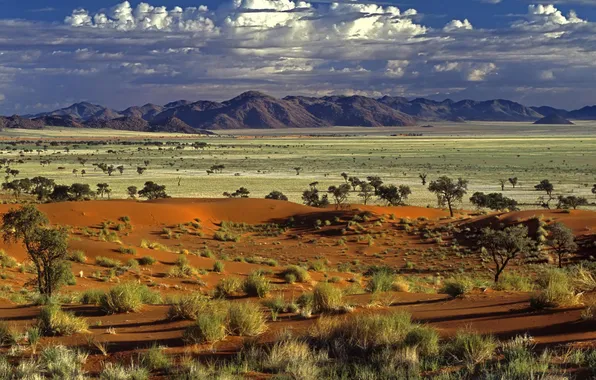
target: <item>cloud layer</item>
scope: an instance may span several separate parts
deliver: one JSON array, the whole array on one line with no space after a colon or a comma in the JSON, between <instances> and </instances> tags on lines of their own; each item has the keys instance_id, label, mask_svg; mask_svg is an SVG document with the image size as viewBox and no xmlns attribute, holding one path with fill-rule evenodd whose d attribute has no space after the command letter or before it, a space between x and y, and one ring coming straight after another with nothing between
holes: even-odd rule
<instances>
[{"instance_id":1,"label":"cloud layer","mask_svg":"<svg viewBox=\"0 0 596 380\"><path fill-rule=\"evenodd\" d=\"M98 12L77 9L67 16L62 25L0 19L0 62L0 110L4 113L30 113L86 99L118 108L146 102L165 102L179 98L223 99L249 89L257 89L281 96L288 94L322 95L329 94L350 94L454 97L489 98L504 97L532 104L550 104L569 107L596 102L596 93L592 90L596 84L596 25L573 12L563 13L554 5L529 5L527 15L514 18L506 28L490 30L474 27L474 20L455 19L436 29L425 24L425 18L414 9L402 9L392 6L347 2L327 4L285 0L230 0L213 9L201 6L187 8L162 6L142 3L133 8L127 1Z\"/></svg>"}]
</instances>

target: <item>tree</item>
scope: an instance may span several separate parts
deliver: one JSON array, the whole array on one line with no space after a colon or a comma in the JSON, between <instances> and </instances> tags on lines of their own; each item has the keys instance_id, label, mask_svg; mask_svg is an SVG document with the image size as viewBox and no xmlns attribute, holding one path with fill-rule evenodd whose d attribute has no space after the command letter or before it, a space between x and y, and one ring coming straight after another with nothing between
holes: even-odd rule
<instances>
[{"instance_id":1,"label":"tree","mask_svg":"<svg viewBox=\"0 0 596 380\"><path fill-rule=\"evenodd\" d=\"M346 202L350 191L352 187L346 183L338 186L330 186L328 189L328 193L333 197L336 207L336 209L340 209Z\"/></svg>"},{"instance_id":2,"label":"tree","mask_svg":"<svg viewBox=\"0 0 596 380\"><path fill-rule=\"evenodd\" d=\"M81 171L81 176L84 177L86 173L86 170L84 169L82 170Z\"/></svg>"},{"instance_id":3,"label":"tree","mask_svg":"<svg viewBox=\"0 0 596 380\"><path fill-rule=\"evenodd\" d=\"M54 180L44 177L38 176L31 179L32 188L31 193L37 196L37 199L41 201L48 197L52 192L55 185Z\"/></svg>"},{"instance_id":4,"label":"tree","mask_svg":"<svg viewBox=\"0 0 596 380\"><path fill-rule=\"evenodd\" d=\"M273 191L264 197L266 198L264 199L280 200L284 201L288 201L288 198L282 192L278 191Z\"/></svg>"},{"instance_id":5,"label":"tree","mask_svg":"<svg viewBox=\"0 0 596 380\"><path fill-rule=\"evenodd\" d=\"M296 172L297 177L299 174L300 176L300 174L303 169L300 167L295 167L293 168Z\"/></svg>"},{"instance_id":6,"label":"tree","mask_svg":"<svg viewBox=\"0 0 596 380\"><path fill-rule=\"evenodd\" d=\"M88 199L94 196L94 194L89 185L87 184L77 183L73 183L70 187L68 191L72 200L79 200Z\"/></svg>"},{"instance_id":7,"label":"tree","mask_svg":"<svg viewBox=\"0 0 596 380\"><path fill-rule=\"evenodd\" d=\"M139 175L141 175L145 172L147 168L146 167L142 167L138 166L136 170Z\"/></svg>"},{"instance_id":8,"label":"tree","mask_svg":"<svg viewBox=\"0 0 596 380\"><path fill-rule=\"evenodd\" d=\"M70 186L66 185L56 185L53 190L53 192L49 195L49 199L53 201L54 202L64 202L70 200L70 196L69 192Z\"/></svg>"},{"instance_id":9,"label":"tree","mask_svg":"<svg viewBox=\"0 0 596 380\"><path fill-rule=\"evenodd\" d=\"M349 176L348 181L352 187L353 191L356 191L357 187L361 185L364 181L362 181L357 177L350 177Z\"/></svg>"},{"instance_id":10,"label":"tree","mask_svg":"<svg viewBox=\"0 0 596 380\"><path fill-rule=\"evenodd\" d=\"M12 209L7 213L3 215L2 231L5 242L15 242L22 241L29 257L35 266L36 270L38 291L43 295L51 297L56 289L61 285L66 267L65 262L67 256L68 234L64 229L58 229L48 228L48 218L33 206L29 205L16 210Z\"/></svg>"},{"instance_id":11,"label":"tree","mask_svg":"<svg viewBox=\"0 0 596 380\"><path fill-rule=\"evenodd\" d=\"M508 180L511 184L514 189L515 189L517 184L518 184L518 178L516 177L511 177L513 178L509 178Z\"/></svg>"},{"instance_id":12,"label":"tree","mask_svg":"<svg viewBox=\"0 0 596 380\"><path fill-rule=\"evenodd\" d=\"M585 197L571 196L559 196L558 199L558 203L557 208L562 209L566 209L570 208L577 209L577 207L581 206L585 206L589 204L587 199Z\"/></svg>"},{"instance_id":13,"label":"tree","mask_svg":"<svg viewBox=\"0 0 596 380\"><path fill-rule=\"evenodd\" d=\"M591 190L592 194L594 194L596 197L596 184L594 184Z\"/></svg>"},{"instance_id":14,"label":"tree","mask_svg":"<svg viewBox=\"0 0 596 380\"><path fill-rule=\"evenodd\" d=\"M247 188L243 187L241 187L232 193L226 192L223 193L223 195L229 198L248 198L250 193L250 192Z\"/></svg>"},{"instance_id":15,"label":"tree","mask_svg":"<svg viewBox=\"0 0 596 380\"><path fill-rule=\"evenodd\" d=\"M102 199L106 193L107 195L107 191L109 187L109 184L105 183L98 183L97 186L97 195L101 196Z\"/></svg>"},{"instance_id":16,"label":"tree","mask_svg":"<svg viewBox=\"0 0 596 380\"><path fill-rule=\"evenodd\" d=\"M364 181L360 183L360 191L358 195L358 196L362 198L363 200L364 205L367 205L368 201L374 196L374 187L370 184Z\"/></svg>"},{"instance_id":17,"label":"tree","mask_svg":"<svg viewBox=\"0 0 596 380\"><path fill-rule=\"evenodd\" d=\"M344 180L347 185L348 183L349 176L348 173L344 172L342 172L341 175Z\"/></svg>"},{"instance_id":18,"label":"tree","mask_svg":"<svg viewBox=\"0 0 596 380\"><path fill-rule=\"evenodd\" d=\"M567 255L577 251L578 246L575 242L575 237L571 229L561 222L557 222L548 227L548 232L549 234L545 243L558 255L558 264L559 268L562 268L562 260L564 255Z\"/></svg>"},{"instance_id":19,"label":"tree","mask_svg":"<svg viewBox=\"0 0 596 380\"><path fill-rule=\"evenodd\" d=\"M111 176L114 172L116 169L113 165L109 165L111 166L108 166L106 172L107 170L108 175Z\"/></svg>"},{"instance_id":20,"label":"tree","mask_svg":"<svg viewBox=\"0 0 596 380\"><path fill-rule=\"evenodd\" d=\"M143 190L138 191L139 196L144 197L150 200L162 198L168 198L168 195L166 193L166 186L157 184L152 181L149 181L144 184Z\"/></svg>"},{"instance_id":21,"label":"tree","mask_svg":"<svg viewBox=\"0 0 596 380\"><path fill-rule=\"evenodd\" d=\"M72 169L72 174L76 177L78 173L78 171L75 167L75 169Z\"/></svg>"},{"instance_id":22,"label":"tree","mask_svg":"<svg viewBox=\"0 0 596 380\"><path fill-rule=\"evenodd\" d=\"M470 202L479 208L488 208L492 210L516 210L518 202L513 199L505 197L500 193L495 193L485 194L481 192L477 192L470 198Z\"/></svg>"},{"instance_id":23,"label":"tree","mask_svg":"<svg viewBox=\"0 0 596 380\"><path fill-rule=\"evenodd\" d=\"M528 236L528 229L524 226L519 225L517 226L508 227L503 230L497 230L487 227L482 230L479 242L484 255L491 257L495 266L494 273L494 282L498 283L500 276L510 261L523 256L531 252L535 245L534 241Z\"/></svg>"},{"instance_id":24,"label":"tree","mask_svg":"<svg viewBox=\"0 0 596 380\"><path fill-rule=\"evenodd\" d=\"M317 207L321 208L325 207L329 205L328 195L326 194L321 196L317 188L311 184L310 189L305 190L302 195L302 197L304 204L313 207Z\"/></svg>"},{"instance_id":25,"label":"tree","mask_svg":"<svg viewBox=\"0 0 596 380\"><path fill-rule=\"evenodd\" d=\"M409 186L401 185L398 188L394 185L384 185L378 188L378 195L380 199L385 201L388 205L393 206L397 206L404 205L408 197L412 193Z\"/></svg>"},{"instance_id":26,"label":"tree","mask_svg":"<svg viewBox=\"0 0 596 380\"><path fill-rule=\"evenodd\" d=\"M379 194L378 193L378 190L379 188L383 183L382 179L378 176L368 176L367 178L368 182L372 185L375 190L375 195Z\"/></svg>"},{"instance_id":27,"label":"tree","mask_svg":"<svg viewBox=\"0 0 596 380\"><path fill-rule=\"evenodd\" d=\"M546 180L543 180L538 184L534 186L537 191L545 191L548 196L552 195L552 193L554 190L554 185L552 185L548 179L544 179Z\"/></svg>"},{"instance_id":28,"label":"tree","mask_svg":"<svg viewBox=\"0 0 596 380\"><path fill-rule=\"evenodd\" d=\"M421 173L420 172L419 177L421 180L423 186L425 186L427 182L427 173Z\"/></svg>"},{"instance_id":29,"label":"tree","mask_svg":"<svg viewBox=\"0 0 596 380\"><path fill-rule=\"evenodd\" d=\"M436 194L439 206L447 205L449 209L451 217L453 217L453 204L456 202L461 202L462 198L467 192L467 188L468 182L460 177L456 183L453 179L443 176L438 179L430 183L428 188L431 192Z\"/></svg>"},{"instance_id":30,"label":"tree","mask_svg":"<svg viewBox=\"0 0 596 380\"><path fill-rule=\"evenodd\" d=\"M505 185L507 181L504 179L499 179L499 181L501 188L502 191L505 191Z\"/></svg>"},{"instance_id":31,"label":"tree","mask_svg":"<svg viewBox=\"0 0 596 380\"><path fill-rule=\"evenodd\" d=\"M127 193L130 199L135 199L138 193L138 190L136 186L129 186L127 189Z\"/></svg>"},{"instance_id":32,"label":"tree","mask_svg":"<svg viewBox=\"0 0 596 380\"><path fill-rule=\"evenodd\" d=\"M122 175L124 171L124 166L122 165L118 166L116 168L119 172Z\"/></svg>"}]
</instances>

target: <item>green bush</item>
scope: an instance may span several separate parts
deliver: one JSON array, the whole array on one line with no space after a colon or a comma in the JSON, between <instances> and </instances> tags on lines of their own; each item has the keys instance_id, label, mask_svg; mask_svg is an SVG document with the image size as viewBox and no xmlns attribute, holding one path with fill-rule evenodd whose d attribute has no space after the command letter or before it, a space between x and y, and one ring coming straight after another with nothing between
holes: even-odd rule
<instances>
[{"instance_id":1,"label":"green bush","mask_svg":"<svg viewBox=\"0 0 596 380\"><path fill-rule=\"evenodd\" d=\"M214 234L214 239L218 241L229 242L236 242L240 241L241 235L232 233L230 232L218 231Z\"/></svg>"},{"instance_id":2,"label":"green bush","mask_svg":"<svg viewBox=\"0 0 596 380\"><path fill-rule=\"evenodd\" d=\"M95 260L97 265L108 268L115 268L120 267L122 266L122 262L118 260L100 256L97 256Z\"/></svg>"},{"instance_id":3,"label":"green bush","mask_svg":"<svg viewBox=\"0 0 596 380\"><path fill-rule=\"evenodd\" d=\"M88 260L84 252L80 250L70 251L68 258L68 260L73 262L80 263L84 263Z\"/></svg>"},{"instance_id":4,"label":"green bush","mask_svg":"<svg viewBox=\"0 0 596 380\"><path fill-rule=\"evenodd\" d=\"M511 272L509 273L504 273L500 276L499 281L495 286L495 290L506 291L512 291L529 292L534 289L534 284L531 278L520 273Z\"/></svg>"},{"instance_id":5,"label":"green bush","mask_svg":"<svg viewBox=\"0 0 596 380\"><path fill-rule=\"evenodd\" d=\"M88 355L86 353L76 350L70 349L64 346L56 345L44 349L40 356L40 362L45 371L46 377L52 379L82 379L86 376L82 366L86 363Z\"/></svg>"},{"instance_id":6,"label":"green bush","mask_svg":"<svg viewBox=\"0 0 596 380\"><path fill-rule=\"evenodd\" d=\"M145 256L138 259L139 264L143 266L149 266L154 265L157 261L154 257L150 256Z\"/></svg>"},{"instance_id":7,"label":"green bush","mask_svg":"<svg viewBox=\"0 0 596 380\"><path fill-rule=\"evenodd\" d=\"M228 314L228 327L230 332L235 335L244 336L258 336L266 330L266 320L258 304L248 303L234 303L230 304Z\"/></svg>"},{"instance_id":8,"label":"green bush","mask_svg":"<svg viewBox=\"0 0 596 380\"><path fill-rule=\"evenodd\" d=\"M141 361L142 365L148 369L153 371L158 370L165 370L169 369L172 365L171 359L164 353L164 347L154 345L142 355Z\"/></svg>"},{"instance_id":9,"label":"green bush","mask_svg":"<svg viewBox=\"0 0 596 380\"><path fill-rule=\"evenodd\" d=\"M579 303L579 295L576 294L572 279L565 271L558 269L552 269L540 273L537 279L537 284L541 289L530 298L530 307L537 309L552 308L564 306L571 306Z\"/></svg>"},{"instance_id":10,"label":"green bush","mask_svg":"<svg viewBox=\"0 0 596 380\"><path fill-rule=\"evenodd\" d=\"M254 271L245 279L242 286L243 290L248 296L255 297L263 298L267 296L271 290L271 286L270 281L266 278L258 271Z\"/></svg>"},{"instance_id":11,"label":"green bush","mask_svg":"<svg viewBox=\"0 0 596 380\"><path fill-rule=\"evenodd\" d=\"M5 268L13 268L17 266L17 261L14 257L7 255L5 251L4 250L0 250L0 267Z\"/></svg>"},{"instance_id":12,"label":"green bush","mask_svg":"<svg viewBox=\"0 0 596 380\"><path fill-rule=\"evenodd\" d=\"M118 313L138 312L144 304L155 304L161 302L161 298L158 293L149 290L146 286L132 282L128 282L115 286L102 296L100 303L101 308L107 313L111 314Z\"/></svg>"},{"instance_id":13,"label":"green bush","mask_svg":"<svg viewBox=\"0 0 596 380\"><path fill-rule=\"evenodd\" d=\"M98 289L89 289L85 291L84 291L80 298L80 302L83 304L88 305L100 305L102 297L104 297L106 293L102 290Z\"/></svg>"},{"instance_id":14,"label":"green bush","mask_svg":"<svg viewBox=\"0 0 596 380\"><path fill-rule=\"evenodd\" d=\"M13 328L9 326L7 322L3 321L0 320L0 346L9 345L11 345L16 342L18 334L17 333Z\"/></svg>"},{"instance_id":15,"label":"green bush","mask_svg":"<svg viewBox=\"0 0 596 380\"><path fill-rule=\"evenodd\" d=\"M452 298L461 297L470 292L473 288L473 283L469 278L465 277L459 277L457 278L452 278L445 280L442 288L441 293L450 295Z\"/></svg>"},{"instance_id":16,"label":"green bush","mask_svg":"<svg viewBox=\"0 0 596 380\"><path fill-rule=\"evenodd\" d=\"M425 356L433 356L439 353L440 345L439 347L440 338L437 330L428 326L416 325L406 334L404 341L407 346L415 347L420 355Z\"/></svg>"},{"instance_id":17,"label":"green bush","mask_svg":"<svg viewBox=\"0 0 596 380\"><path fill-rule=\"evenodd\" d=\"M234 277L227 277L221 279L216 285L214 289L214 297L219 298L226 298L234 295L241 291L243 286L241 279Z\"/></svg>"},{"instance_id":18,"label":"green bush","mask_svg":"<svg viewBox=\"0 0 596 380\"><path fill-rule=\"evenodd\" d=\"M325 313L326 312L335 312L339 311L344 306L342 290L328 283L320 283L313 289L313 301L314 311Z\"/></svg>"},{"instance_id":19,"label":"green bush","mask_svg":"<svg viewBox=\"0 0 596 380\"><path fill-rule=\"evenodd\" d=\"M206 296L195 294L183 295L173 300L168 311L168 319L172 320L176 320L180 319L185 320L196 320L201 313L205 311L206 308L212 307L211 303Z\"/></svg>"},{"instance_id":20,"label":"green bush","mask_svg":"<svg viewBox=\"0 0 596 380\"><path fill-rule=\"evenodd\" d=\"M214 272L219 273L223 273L224 271L224 267L225 267L224 263L220 261L216 261L214 264L213 269Z\"/></svg>"},{"instance_id":21,"label":"green bush","mask_svg":"<svg viewBox=\"0 0 596 380\"><path fill-rule=\"evenodd\" d=\"M497 347L497 341L491 336L478 334L470 331L460 330L449 344L448 349L450 355L458 361L466 365L471 366L481 363L492 358Z\"/></svg>"},{"instance_id":22,"label":"green bush","mask_svg":"<svg viewBox=\"0 0 596 380\"><path fill-rule=\"evenodd\" d=\"M285 339L275 343L266 356L263 363L264 368L273 373L281 373L289 375L289 378L296 379L319 379L326 378L321 374L328 356L323 353L317 353L310 348L307 342L295 339Z\"/></svg>"},{"instance_id":23,"label":"green bush","mask_svg":"<svg viewBox=\"0 0 596 380\"><path fill-rule=\"evenodd\" d=\"M47 336L67 336L87 330L88 326L85 320L74 315L73 313L62 310L60 306L56 304L50 304L41 309L37 324L43 334Z\"/></svg>"},{"instance_id":24,"label":"green bush","mask_svg":"<svg viewBox=\"0 0 596 380\"><path fill-rule=\"evenodd\" d=\"M367 286L367 291L372 293L383 292L394 290L394 284L396 280L396 275L392 271L388 270L379 270L374 273L371 278Z\"/></svg>"},{"instance_id":25,"label":"green bush","mask_svg":"<svg viewBox=\"0 0 596 380\"><path fill-rule=\"evenodd\" d=\"M294 265L290 265L280 275L289 283L297 282L304 283L309 282L311 278L310 275L306 269L302 267Z\"/></svg>"},{"instance_id":26,"label":"green bush","mask_svg":"<svg viewBox=\"0 0 596 380\"><path fill-rule=\"evenodd\" d=\"M150 374L148 369L131 364L132 365L126 367L121 365L108 362L104 366L99 376L99 380L149 380Z\"/></svg>"},{"instance_id":27,"label":"green bush","mask_svg":"<svg viewBox=\"0 0 596 380\"><path fill-rule=\"evenodd\" d=\"M227 335L225 322L226 320L226 313L216 308L209 308L198 316L195 322L186 328L183 335L183 339L187 342L192 344L213 343L225 339L226 335Z\"/></svg>"},{"instance_id":28,"label":"green bush","mask_svg":"<svg viewBox=\"0 0 596 380\"><path fill-rule=\"evenodd\" d=\"M136 255L137 252L135 248L131 247L127 247L121 246L118 248L118 252L124 254L132 255Z\"/></svg>"}]
</instances>

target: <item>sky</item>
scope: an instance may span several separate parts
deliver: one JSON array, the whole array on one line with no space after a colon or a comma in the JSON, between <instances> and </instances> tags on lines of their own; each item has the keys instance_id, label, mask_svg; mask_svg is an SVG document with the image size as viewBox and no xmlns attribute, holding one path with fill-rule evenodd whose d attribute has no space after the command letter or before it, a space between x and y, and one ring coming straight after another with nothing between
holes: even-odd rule
<instances>
[{"instance_id":1,"label":"sky","mask_svg":"<svg viewBox=\"0 0 596 380\"><path fill-rule=\"evenodd\" d=\"M151 0L147 2L92 0L0 0L0 114L31 114L63 107L79 101L87 101L119 109L150 103L163 104L178 99L226 100L248 90L259 90L274 96L299 95L317 96L340 95L394 96L482 100L504 98L530 105L547 105L570 109L596 104L596 0L562 0L539 3L529 0L406 0L318 2L282 0Z\"/></svg>"}]
</instances>

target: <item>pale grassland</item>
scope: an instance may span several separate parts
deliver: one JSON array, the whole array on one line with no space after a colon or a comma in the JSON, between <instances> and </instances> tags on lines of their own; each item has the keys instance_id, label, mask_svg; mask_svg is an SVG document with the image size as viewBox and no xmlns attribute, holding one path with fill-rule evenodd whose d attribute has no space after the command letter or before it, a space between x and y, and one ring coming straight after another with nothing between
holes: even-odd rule
<instances>
[{"instance_id":1,"label":"pale grassland","mask_svg":"<svg viewBox=\"0 0 596 380\"><path fill-rule=\"evenodd\" d=\"M296 136L297 131L283 131L284 136L265 136L279 131L251 131L261 137L218 136L185 136L169 134L142 134L134 132L58 129L38 131L9 130L0 133L1 158L24 159L24 164L12 164L11 168L20 170L19 178L43 175L54 179L61 184L80 182L95 185L100 182L108 182L113 189L112 198L124 198L126 186L135 185L141 188L144 182L150 180L167 185L167 192L173 197L220 197L224 191L232 192L242 186L249 188L252 197L263 197L272 190L280 190L293 201L300 202L300 194L312 181L319 181L321 189L343 182L340 173L344 172L362 179L369 175L380 175L386 183L407 184L413 188L409 204L424 206L435 205L437 199L422 186L417 174L427 172L429 181L441 175L467 178L470 182L470 196L474 191L493 192L500 191L499 179L517 176L520 184L515 191L507 184L505 195L527 204L535 203L540 193L533 190L533 185L546 178L555 184L556 194L581 195L596 201L590 190L596 179L596 124L584 123L573 127L551 126L533 126L521 123L502 124L484 123L478 126L449 124L429 128L391 129L338 128L318 130L319 134L341 133L343 136ZM31 139L126 139L139 138L139 145L69 145L50 146L41 154L34 151L40 148L32 144L7 151L8 143L20 138ZM150 146L138 151L145 140L191 142L204 141L210 144L209 148L202 150ZM106 175L91 165L100 162L125 166L124 174ZM222 174L208 175L205 170L216 163L227 166ZM150 161L148 170L141 176L136 173L136 166L144 166L145 159ZM402 133L423 133L424 137L389 136ZM72 169L88 171L85 177L72 175ZM77 157L89 159L84 167L78 162ZM41 166L39 161L50 159L51 165ZM21 153L22 148L34 149L33 153ZM297 176L294 167L303 167L302 173ZM349 200L355 202L359 199L353 194ZM118 153L107 153L111 149Z\"/></svg>"}]
</instances>

